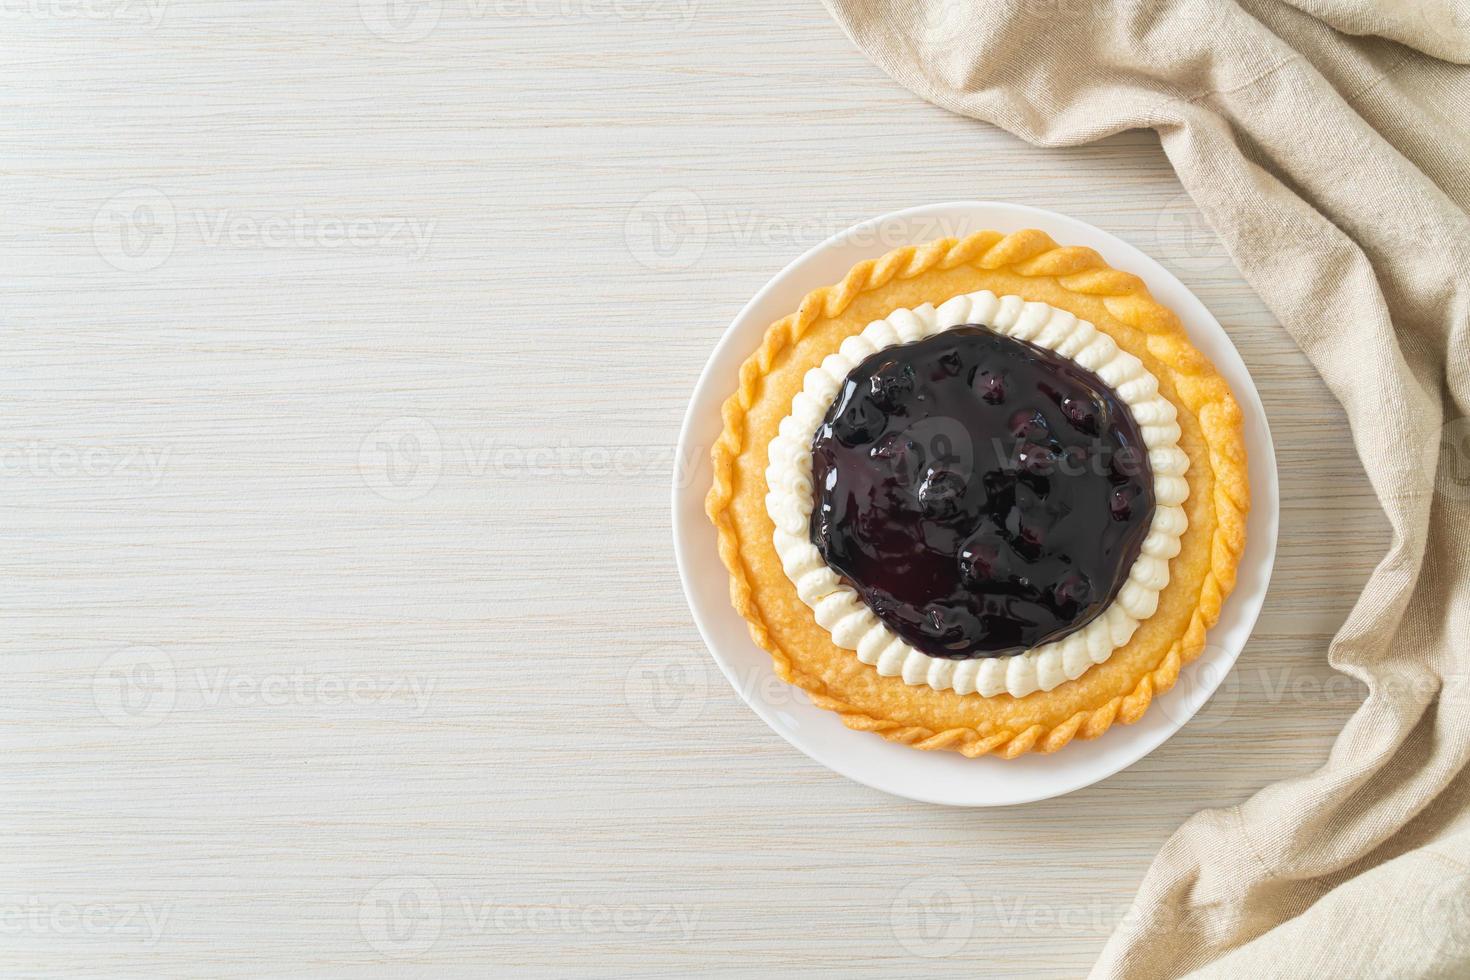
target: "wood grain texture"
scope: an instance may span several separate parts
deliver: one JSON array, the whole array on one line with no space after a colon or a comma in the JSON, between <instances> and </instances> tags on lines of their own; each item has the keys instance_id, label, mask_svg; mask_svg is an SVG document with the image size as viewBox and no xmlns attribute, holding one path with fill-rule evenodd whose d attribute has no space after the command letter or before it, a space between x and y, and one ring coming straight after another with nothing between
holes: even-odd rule
<instances>
[{"instance_id":1,"label":"wood grain texture","mask_svg":"<svg viewBox=\"0 0 1470 980\"><path fill-rule=\"evenodd\" d=\"M816 5L659 0L367 0L322 4L39 0L7 9L0 67L5 384L0 385L5 686L0 691L0 974L128 977L608 975L1078 976L1090 965L1159 845L1186 816L1315 766L1362 692L1327 666L1325 648L1388 539L1335 403L1184 197L1152 134L1127 134L1084 148L1045 151L918 101L866 62ZM968 198L1019 201L1079 216L1151 252L1196 290L1233 335L1266 400L1282 473L1282 536L1272 591L1251 644L1201 717L1131 770L1070 797L1000 812L954 811L889 799L819 768L766 729L715 670L688 618L670 554L667 493L683 404L712 345L743 301L792 256L859 219L914 204Z\"/></svg>"}]
</instances>

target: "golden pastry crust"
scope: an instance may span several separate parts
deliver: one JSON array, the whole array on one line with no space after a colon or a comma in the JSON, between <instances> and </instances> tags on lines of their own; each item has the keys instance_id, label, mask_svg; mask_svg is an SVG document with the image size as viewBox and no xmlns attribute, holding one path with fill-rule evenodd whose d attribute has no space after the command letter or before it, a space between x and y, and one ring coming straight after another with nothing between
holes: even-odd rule
<instances>
[{"instance_id":1,"label":"golden pastry crust","mask_svg":"<svg viewBox=\"0 0 1470 980\"><path fill-rule=\"evenodd\" d=\"M730 572L732 605L747 620L753 640L772 655L778 675L808 692L813 703L839 714L847 726L925 750L950 749L971 757L992 753L1009 759L1030 751L1053 752L1076 738L1095 738L1117 721L1130 724L1142 716L1155 695L1171 689L1182 665L1198 656L1233 584L1244 544L1249 495L1240 409L1211 362L1191 345L1177 316L1153 299L1139 277L1110 268L1091 248L1059 246L1042 231L1028 230L1007 235L989 231L899 249L855 266L839 284L810 291L796 312L770 325L760 346L740 367L738 389L723 405L724 430L712 449L713 483L705 507L718 532L719 554ZM772 543L774 527L765 509L767 446L807 372L851 335L893 311L983 289L1047 303L1090 321L1143 363L1158 378L1160 392L1178 408L1181 447L1190 458L1187 527L1156 611L1123 647L1075 680L1024 697L965 695L906 684L900 677L884 677L849 651L836 647L785 575Z\"/></svg>"}]
</instances>

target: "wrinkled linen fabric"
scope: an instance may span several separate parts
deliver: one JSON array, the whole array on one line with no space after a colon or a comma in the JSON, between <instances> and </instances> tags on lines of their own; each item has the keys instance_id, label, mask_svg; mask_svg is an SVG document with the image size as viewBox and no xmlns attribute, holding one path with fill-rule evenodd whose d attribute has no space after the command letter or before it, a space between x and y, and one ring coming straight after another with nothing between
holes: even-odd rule
<instances>
[{"instance_id":1,"label":"wrinkled linen fabric","mask_svg":"<svg viewBox=\"0 0 1470 980\"><path fill-rule=\"evenodd\" d=\"M834 16L863 51L900 83L939 106L998 125L1039 146L1070 146L1134 128L1153 129L1184 186L1245 276L1311 360L1347 413L1355 446L1393 532L1390 547L1325 655L1336 669L1361 681L1369 691L1319 770L1267 787L1239 806L1197 813L1166 843L1094 970L1094 977L1470 977L1470 506L1470 88L1470 5L1415 0L1258 2L1051 0L826 0Z\"/></svg>"}]
</instances>

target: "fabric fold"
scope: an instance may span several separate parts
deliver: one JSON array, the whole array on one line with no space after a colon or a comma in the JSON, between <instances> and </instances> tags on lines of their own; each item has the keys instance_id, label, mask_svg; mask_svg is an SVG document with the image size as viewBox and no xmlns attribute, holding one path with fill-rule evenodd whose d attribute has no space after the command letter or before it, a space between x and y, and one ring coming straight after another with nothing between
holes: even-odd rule
<instances>
[{"instance_id":1,"label":"fabric fold","mask_svg":"<svg viewBox=\"0 0 1470 980\"><path fill-rule=\"evenodd\" d=\"M1470 653L1470 278L1470 17L1470 7L1441 2L1350 4L1329 0L1274 2L1014 0L985 4L948 0L826 0L834 16L864 52L899 82L939 106L1001 126L1039 146L1075 145L1134 128L1154 129L1179 178L1246 278L1313 363L1346 411L1357 451L1393 531L1390 547L1326 654L1334 667L1362 681L1370 691L1318 771L1267 787L1236 808L1201 812L1164 846L1141 886L1136 909L1108 943L1095 977L1235 976L1253 970L1269 975L1465 975L1470 969Z\"/></svg>"}]
</instances>

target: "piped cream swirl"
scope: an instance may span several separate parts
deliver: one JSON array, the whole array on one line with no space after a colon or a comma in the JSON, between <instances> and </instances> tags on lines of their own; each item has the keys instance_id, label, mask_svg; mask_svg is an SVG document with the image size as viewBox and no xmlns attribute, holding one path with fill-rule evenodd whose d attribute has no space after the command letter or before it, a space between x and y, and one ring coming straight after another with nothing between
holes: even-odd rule
<instances>
[{"instance_id":1,"label":"piped cream swirl","mask_svg":"<svg viewBox=\"0 0 1470 980\"><path fill-rule=\"evenodd\" d=\"M1159 594L1169 584L1169 560L1178 554L1187 521L1182 505L1188 494L1188 457L1180 448L1176 408L1159 393L1156 377L1091 323L1050 305L982 291L954 297L935 309L931 304L900 310L872 323L809 371L768 448L766 508L775 525L773 544L788 578L837 646L850 650L884 676L901 676L907 684L988 697L1005 693L1019 698L1039 690L1046 692L1104 662L1156 611ZM849 373L866 357L888 347L913 342L966 324L982 324L999 333L1049 349L1097 375L1127 405L1141 432L1154 480L1155 512L1146 538L1123 586L1100 616L1064 638L1011 656L957 660L929 657L895 635L825 563L808 535L813 502L811 445L816 432Z\"/></svg>"}]
</instances>

